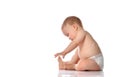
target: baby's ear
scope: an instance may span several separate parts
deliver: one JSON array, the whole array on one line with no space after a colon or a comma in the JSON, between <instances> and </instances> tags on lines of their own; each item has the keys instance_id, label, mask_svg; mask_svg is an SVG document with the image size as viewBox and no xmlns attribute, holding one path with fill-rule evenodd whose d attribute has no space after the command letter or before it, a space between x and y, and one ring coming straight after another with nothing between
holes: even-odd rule
<instances>
[{"instance_id":1,"label":"baby's ear","mask_svg":"<svg viewBox=\"0 0 120 77\"><path fill-rule=\"evenodd\" d=\"M72 25L75 30L79 29L78 28L77 24L74 24Z\"/></svg>"}]
</instances>

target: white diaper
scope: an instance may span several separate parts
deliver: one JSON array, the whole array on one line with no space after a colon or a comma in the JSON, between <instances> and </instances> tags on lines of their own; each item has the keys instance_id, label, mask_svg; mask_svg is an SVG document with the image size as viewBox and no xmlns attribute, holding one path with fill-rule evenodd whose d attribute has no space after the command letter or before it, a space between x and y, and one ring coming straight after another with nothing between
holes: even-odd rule
<instances>
[{"instance_id":1,"label":"white diaper","mask_svg":"<svg viewBox=\"0 0 120 77\"><path fill-rule=\"evenodd\" d=\"M102 70L104 65L104 61L103 56L100 52L100 54L93 56L88 59L90 59L94 60L99 66L101 69Z\"/></svg>"}]
</instances>

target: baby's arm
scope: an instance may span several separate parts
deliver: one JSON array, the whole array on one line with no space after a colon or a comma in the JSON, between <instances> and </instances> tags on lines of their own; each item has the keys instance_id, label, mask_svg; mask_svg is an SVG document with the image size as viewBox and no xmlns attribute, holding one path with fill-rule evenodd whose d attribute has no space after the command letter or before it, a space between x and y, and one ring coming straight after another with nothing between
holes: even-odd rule
<instances>
[{"instance_id":1,"label":"baby's arm","mask_svg":"<svg viewBox=\"0 0 120 77\"><path fill-rule=\"evenodd\" d=\"M64 62L67 64L76 64L78 62L79 58L78 53L78 48L75 53L72 57L70 61Z\"/></svg>"},{"instance_id":2,"label":"baby's arm","mask_svg":"<svg viewBox=\"0 0 120 77\"><path fill-rule=\"evenodd\" d=\"M70 52L77 47L80 43L81 42L84 40L86 33L84 30L79 32L78 32L76 37L68 46L62 53L65 55Z\"/></svg>"},{"instance_id":3,"label":"baby's arm","mask_svg":"<svg viewBox=\"0 0 120 77\"><path fill-rule=\"evenodd\" d=\"M63 52L56 53L55 56L56 57L62 55L63 57L63 59L65 55L70 52L77 47L80 43L81 42L84 40L86 33L83 29L82 31L79 31L76 36L76 37L68 46Z\"/></svg>"}]
</instances>

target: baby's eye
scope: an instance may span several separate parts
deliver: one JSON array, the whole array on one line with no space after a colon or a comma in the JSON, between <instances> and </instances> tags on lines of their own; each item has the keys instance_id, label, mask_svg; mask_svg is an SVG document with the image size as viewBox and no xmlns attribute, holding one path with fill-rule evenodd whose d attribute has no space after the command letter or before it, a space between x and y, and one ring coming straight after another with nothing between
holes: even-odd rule
<instances>
[{"instance_id":1,"label":"baby's eye","mask_svg":"<svg viewBox=\"0 0 120 77\"><path fill-rule=\"evenodd\" d=\"M69 32L66 36L68 37L69 36Z\"/></svg>"}]
</instances>

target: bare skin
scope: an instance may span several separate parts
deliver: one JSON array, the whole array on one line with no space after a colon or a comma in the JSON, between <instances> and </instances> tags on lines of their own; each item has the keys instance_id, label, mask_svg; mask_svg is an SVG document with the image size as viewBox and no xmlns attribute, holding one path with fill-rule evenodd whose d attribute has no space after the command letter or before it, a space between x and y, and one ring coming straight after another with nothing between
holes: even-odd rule
<instances>
[{"instance_id":1,"label":"bare skin","mask_svg":"<svg viewBox=\"0 0 120 77\"><path fill-rule=\"evenodd\" d=\"M60 69L75 70L92 70L90 71L100 70L100 67L99 66L94 60L90 59L89 58L98 54L102 52L101 51L97 43L96 42L89 33L79 26L78 25L78 24L69 25L67 24L62 30L66 37L67 36L71 41L71 42L65 50L59 53L56 53L55 56L56 58L58 55L59 68ZM63 62L61 58L59 56L63 56L63 58L64 58L66 54L67 54L76 48L78 48L72 58L71 61L65 62Z\"/></svg>"},{"instance_id":2,"label":"bare skin","mask_svg":"<svg viewBox=\"0 0 120 77\"><path fill-rule=\"evenodd\" d=\"M58 57L59 67L60 70L64 70L65 68L65 67L64 63L60 57Z\"/></svg>"}]
</instances>

